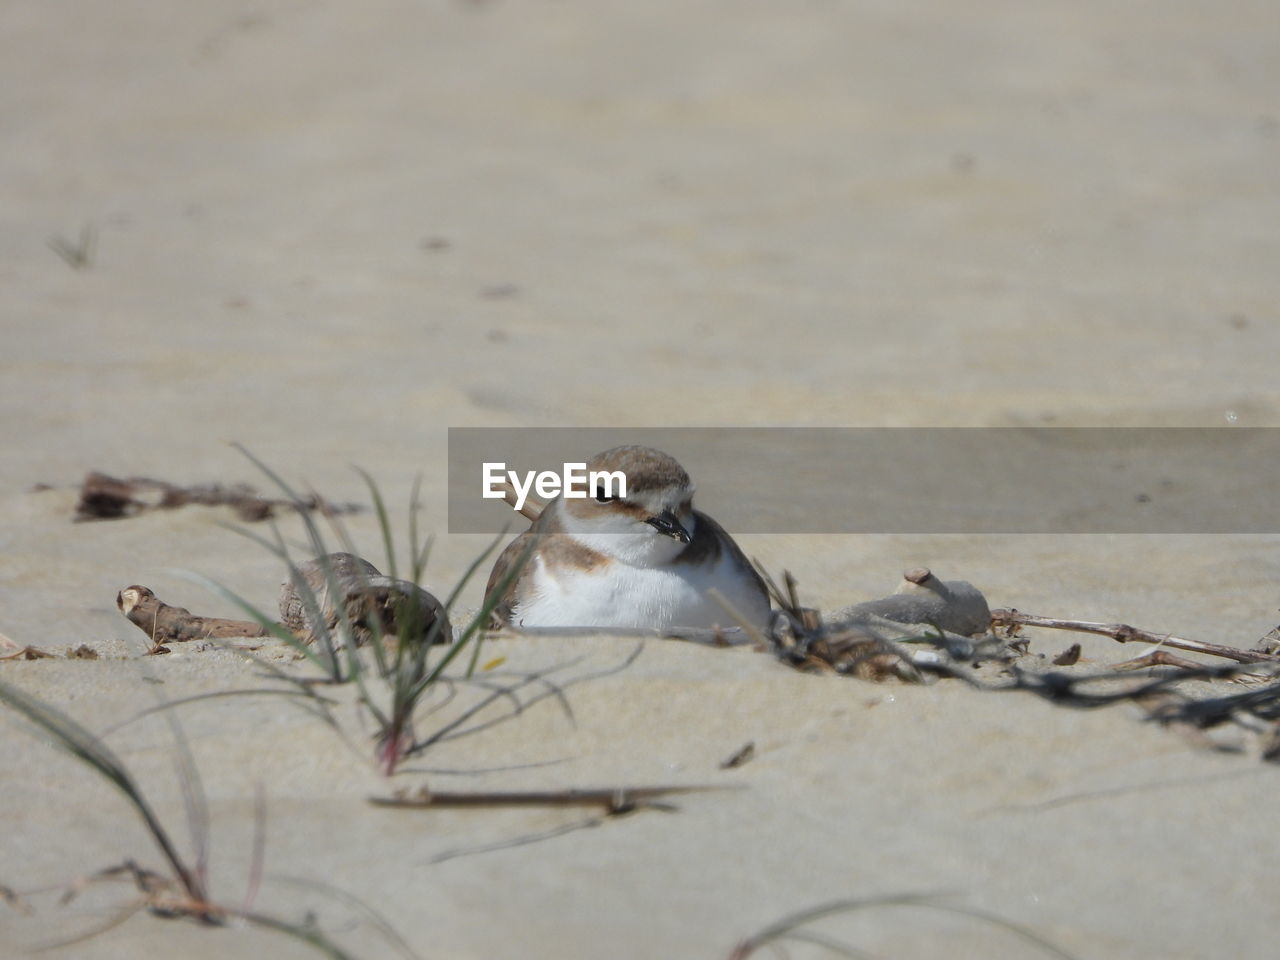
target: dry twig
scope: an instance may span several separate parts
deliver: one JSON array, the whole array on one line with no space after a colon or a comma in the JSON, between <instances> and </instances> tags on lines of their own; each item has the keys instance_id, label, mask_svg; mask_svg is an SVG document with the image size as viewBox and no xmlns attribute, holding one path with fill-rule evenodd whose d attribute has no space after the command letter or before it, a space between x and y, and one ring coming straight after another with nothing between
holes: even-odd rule
<instances>
[{"instance_id":1,"label":"dry twig","mask_svg":"<svg viewBox=\"0 0 1280 960\"><path fill-rule=\"evenodd\" d=\"M1026 614L1013 609L997 609L991 611L991 627L1014 627L1023 625L1090 633L1109 637L1121 643L1142 642L1205 655L1221 657L1243 663L1280 662L1280 655L1257 651L1249 651L1201 641L1190 640L1166 634L1157 634L1120 623L1107 623L1049 618Z\"/></svg>"},{"instance_id":2,"label":"dry twig","mask_svg":"<svg viewBox=\"0 0 1280 960\"><path fill-rule=\"evenodd\" d=\"M719 764L720 769L733 769L745 764L754 758L756 753L755 742L751 740Z\"/></svg>"},{"instance_id":3,"label":"dry twig","mask_svg":"<svg viewBox=\"0 0 1280 960\"><path fill-rule=\"evenodd\" d=\"M610 813L627 812L640 806L661 806L657 801L672 795L730 789L735 787L725 785L709 786L666 785L659 786L588 788L542 791L435 792L423 787L416 792L400 791L389 797L369 797L369 802L376 806L405 809L450 808L550 806L555 807L584 806L601 807Z\"/></svg>"},{"instance_id":4,"label":"dry twig","mask_svg":"<svg viewBox=\"0 0 1280 960\"><path fill-rule=\"evenodd\" d=\"M1129 671L1164 666L1177 668L1192 671L1200 670L1204 665L1200 663L1168 652L1164 650L1156 650L1147 654L1122 662L1113 665L1112 669L1119 671Z\"/></svg>"},{"instance_id":5,"label":"dry twig","mask_svg":"<svg viewBox=\"0 0 1280 960\"><path fill-rule=\"evenodd\" d=\"M49 658L56 658L57 655L40 649L30 645L18 649L14 652L0 657L0 660L33 660Z\"/></svg>"}]
</instances>

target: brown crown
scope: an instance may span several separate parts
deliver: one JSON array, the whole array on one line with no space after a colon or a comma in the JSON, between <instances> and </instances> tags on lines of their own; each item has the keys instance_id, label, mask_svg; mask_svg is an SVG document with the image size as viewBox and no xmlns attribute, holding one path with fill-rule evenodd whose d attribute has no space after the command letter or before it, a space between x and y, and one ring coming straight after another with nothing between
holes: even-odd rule
<instances>
[{"instance_id":1,"label":"brown crown","mask_svg":"<svg viewBox=\"0 0 1280 960\"><path fill-rule=\"evenodd\" d=\"M637 445L624 445L607 450L592 458L587 464L587 471L621 471L625 474L628 492L649 490L692 485L689 476L674 458L656 449Z\"/></svg>"}]
</instances>

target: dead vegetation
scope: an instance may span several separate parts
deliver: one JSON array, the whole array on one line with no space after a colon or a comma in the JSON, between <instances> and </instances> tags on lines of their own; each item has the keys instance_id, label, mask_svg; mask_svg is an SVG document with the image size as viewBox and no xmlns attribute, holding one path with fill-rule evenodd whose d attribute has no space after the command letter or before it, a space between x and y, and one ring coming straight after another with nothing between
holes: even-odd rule
<instances>
[{"instance_id":1,"label":"dead vegetation","mask_svg":"<svg viewBox=\"0 0 1280 960\"><path fill-rule=\"evenodd\" d=\"M245 488L179 488L146 479L123 481L91 473L81 502L115 517L198 502L231 504L245 520L269 519L281 507L302 517L314 559L295 561L273 523L274 540L249 534L286 563L277 620L226 592L252 620L203 617L163 602L144 586L133 584L117 594L118 608L149 638L151 653L166 652L165 644L239 637L277 637L321 670L319 677L300 678L274 671L333 721L312 688L317 683L354 683L362 709L374 719L375 762L388 777L438 742L491 729L542 699L556 699L572 720L563 685L549 678L558 668L504 678L476 674L490 610L482 609L459 631L448 616L460 590L494 548L483 553L443 603L419 585L429 548L411 525L417 511L416 490L410 505L411 579L399 581L387 514L376 486L368 481L383 532L390 576L357 555L335 511L318 497L302 498L268 470L285 495L277 500L262 498ZM1049 618L989 607L983 592L965 581L942 581L926 568L907 570L894 594L827 613L802 605L796 580L786 571L778 582L762 570L776 611L767 633L742 622L738 630L683 631L683 639L721 644L744 637L792 668L835 673L874 682L930 683L949 678L986 692L1026 692L1057 706L1088 710L1127 702L1143 708L1149 720L1182 732L1195 742L1218 750L1234 748L1209 732L1235 728L1253 736L1263 760L1280 761L1280 627L1249 651L1140 629L1125 624ZM101 742L71 720L15 689L0 683L0 700L28 718L123 791L145 822L168 867L152 871L131 858L67 888L67 902L86 884L125 879L138 893L108 924L122 923L139 912L217 927L236 919L296 936L333 957L349 956L312 922L286 922L251 911L252 893L236 908L210 896L202 849L192 859L182 856L128 772ZM682 785L640 785L539 791L404 791L368 798L376 806L400 810L526 806L586 807L599 815L538 834L441 855L437 860L541 840L641 809L670 810L669 795L724 788ZM1067 956L1037 935L993 915L910 896L830 903L783 919L741 942L730 956L739 960L781 940L804 940L857 956L856 951L809 927L816 920L870 906L920 906L947 910L997 924L1052 956ZM1081 665L1081 644L1072 644L1051 659L1030 653L1023 627L1077 631L1150 646L1142 655L1093 673ZM424 736L414 722L451 702L458 685L473 682L482 692L475 702ZM751 761L755 746L749 742L719 765L726 771ZM330 552L314 515L326 518L345 551ZM0 897L18 909L30 909L30 895L0 886ZM1206 684L1247 683L1249 690L1205 696ZM52 655L11 643L7 660ZM464 671L444 672L465 650L471 661ZM1174 652L1230 661L1215 667ZM94 651L84 645L66 656L91 657ZM490 708L503 702L510 708L495 718ZM640 645L620 668L635 661Z\"/></svg>"},{"instance_id":2,"label":"dead vegetation","mask_svg":"<svg viewBox=\"0 0 1280 960\"><path fill-rule=\"evenodd\" d=\"M0 634L0 650L10 651L0 655L0 661L11 660L70 659L96 660L100 658L98 652L86 644L66 648L64 654L60 655L31 645L19 645L3 634Z\"/></svg>"},{"instance_id":3,"label":"dead vegetation","mask_svg":"<svg viewBox=\"0 0 1280 960\"><path fill-rule=\"evenodd\" d=\"M995 629L1027 626L1083 632L1108 637L1121 643L1141 642L1161 647L1229 659L1241 663L1280 663L1280 655L1260 649L1245 650L1138 629L1127 624L1058 619L1025 614L1013 609L999 609L991 611L991 627Z\"/></svg>"},{"instance_id":4,"label":"dead vegetation","mask_svg":"<svg viewBox=\"0 0 1280 960\"><path fill-rule=\"evenodd\" d=\"M979 591L963 581L941 582L925 569L908 571L898 592L891 597L847 608L829 623L819 611L801 605L795 579L785 571L780 585L761 569L777 611L769 636L756 636L757 644L797 669L831 671L877 682L893 679L920 684L951 677L986 692L1027 692L1058 706L1089 710L1125 702L1139 705L1151 721L1185 734L1194 745L1235 752L1241 748L1230 740L1207 736L1207 731L1241 730L1252 738L1261 759L1280 763L1280 653L1276 653L1278 627L1248 650L1144 630L1125 624L1041 617L1007 609L989 610L983 628L967 636L951 630L975 627L985 619L975 614L987 606ZM1145 643L1152 647L1142 655L1093 672L1080 667L1080 644L1073 644L1050 661L1030 654L1030 640L1019 632L1023 626L1076 631L1109 637L1121 643ZM1212 696L1192 683L1228 682L1254 687L1248 691ZM1231 661L1217 666L1170 653L1171 649ZM928 594L915 593L923 585Z\"/></svg>"},{"instance_id":5,"label":"dead vegetation","mask_svg":"<svg viewBox=\"0 0 1280 960\"><path fill-rule=\"evenodd\" d=\"M83 479L74 516L76 522L127 518L155 510L170 510L193 504L231 507L238 519L247 522L258 522L270 519L283 509L332 515L356 512L363 508L355 504L335 504L314 493L305 497L283 498L268 498L246 485L226 486L219 484L180 485L145 477L118 478L92 470Z\"/></svg>"},{"instance_id":6,"label":"dead vegetation","mask_svg":"<svg viewBox=\"0 0 1280 960\"><path fill-rule=\"evenodd\" d=\"M443 606L433 595L416 584L383 576L373 565L350 553L338 553L297 564L298 581L291 577L281 587L279 603L280 621L265 625L261 622L195 615L185 608L168 605L145 586L133 584L117 593L116 605L128 620L145 633L151 643L150 653L168 652L165 644L211 639L268 637L277 628L286 630L303 643L313 645L325 635L340 637L336 648L341 649L340 622L349 623L356 646L363 646L376 636L396 639L409 628L418 638L441 644L452 640L453 630Z\"/></svg>"},{"instance_id":7,"label":"dead vegetation","mask_svg":"<svg viewBox=\"0 0 1280 960\"><path fill-rule=\"evenodd\" d=\"M352 955L318 926L313 916L295 922L257 912L253 908L262 872L265 801L258 802L253 856L248 873L248 887L241 906L232 906L211 897L208 884L209 834L208 808L194 760L176 722L170 717L182 790L194 849L193 856L184 855L153 804L142 791L132 773L99 736L94 735L71 717L16 687L0 682L0 703L10 708L58 747L80 761L119 790L140 817L167 867L162 872L141 866L135 858L91 873L62 887L58 903L64 907L91 885L123 879L131 883L137 895L124 904L106 921L71 938L41 948L67 947L101 934L124 923L145 910L156 918L191 921L205 927L222 927L234 920L285 934L306 943L335 960L352 960ZM21 892L5 885L3 898L24 912L33 913L32 901L45 890ZM392 934L390 938L402 955L413 957L406 944Z\"/></svg>"}]
</instances>

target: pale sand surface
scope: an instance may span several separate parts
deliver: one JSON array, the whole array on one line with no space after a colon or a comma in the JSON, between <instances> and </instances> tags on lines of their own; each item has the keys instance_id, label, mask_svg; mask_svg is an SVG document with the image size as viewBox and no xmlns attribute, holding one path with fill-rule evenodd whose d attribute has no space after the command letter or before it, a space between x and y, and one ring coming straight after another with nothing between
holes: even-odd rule
<instances>
[{"instance_id":1,"label":"pale sand surface","mask_svg":"<svg viewBox=\"0 0 1280 960\"><path fill-rule=\"evenodd\" d=\"M0 318L0 633L54 651L87 642L107 660L3 662L0 674L101 730L164 698L264 684L242 654L188 649L141 661L142 636L114 610L115 591L132 582L205 614L235 610L174 571L195 570L271 606L280 564L220 525L229 514L200 507L113 523L71 525L73 487L88 468L173 481L263 482L228 439L338 501L365 497L352 462L378 477L400 521L415 473L424 474L424 527L444 529L446 426L1217 424L1277 425L1280 264L1280 14L1272 2L1031 5L1008 3L295 3L7 3L0 10ZM519 847L431 863L440 854L569 826L584 810L404 812L370 809L363 798L391 787L369 769L353 709L338 710L358 751L282 698L214 700L179 710L211 799L214 890L238 903L250 862L255 784L268 798L267 873L258 906L294 918L311 906L364 958L390 954L348 910L271 877L317 877L372 901L425 958L722 958L738 938L791 911L838 898L937 890L1031 928L1082 958L1273 957L1280 866L1276 770L1250 758L1200 752L1124 707L1088 714L946 684L918 689L796 674L760 655L652 641L628 670L569 687L573 721L550 699L501 726L440 745L411 766L441 771L562 761L499 773L424 775L435 788L491 789L664 782L743 785ZM976 582L998 606L1133 624L1246 646L1275 624L1280 566L1277 537L743 537L747 552L795 572L810 602L828 607L883 594L913 564ZM7 820L0 848L0 882L22 890L57 883L129 857L160 865L132 812L111 789L6 720L0 755ZM889 908L822 925L877 957L1036 957L1009 933L941 913ZM144 917L50 957L309 956L309 951L257 930L213 931ZM181 836L168 727L153 716L110 736ZM108 917L116 888L25 918L0 905L0 952L10 956ZM582 656L566 678L619 664L632 644L602 639L500 641L504 671L544 669ZM441 535L428 579L439 589L457 579L485 538ZM99 236L93 269L73 272L44 243L93 222ZM353 518L356 541L379 563L375 521ZM1095 664L1137 653L1102 640L1084 643ZM759 756L733 772L717 764L750 739ZM1038 633L1032 649L1053 655L1073 638ZM714 514L715 477L696 477Z\"/></svg>"}]
</instances>

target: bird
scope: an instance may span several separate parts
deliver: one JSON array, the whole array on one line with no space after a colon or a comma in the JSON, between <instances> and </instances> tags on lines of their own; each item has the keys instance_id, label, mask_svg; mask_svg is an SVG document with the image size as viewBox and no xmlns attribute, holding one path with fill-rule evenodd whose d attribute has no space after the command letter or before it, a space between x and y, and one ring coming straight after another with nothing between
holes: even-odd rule
<instances>
[{"instance_id":1,"label":"bird","mask_svg":"<svg viewBox=\"0 0 1280 960\"><path fill-rule=\"evenodd\" d=\"M731 536L711 517L692 508L694 486L687 472L672 456L650 447L627 445L605 450L586 463L587 474L622 471L626 490L601 485L550 501L528 530L511 542L496 560L485 591L487 602L493 602L496 623L517 628L589 627L623 629L718 628L738 625L734 617L708 592L713 588L753 627L765 629L771 613L768 593L763 581Z\"/></svg>"}]
</instances>

